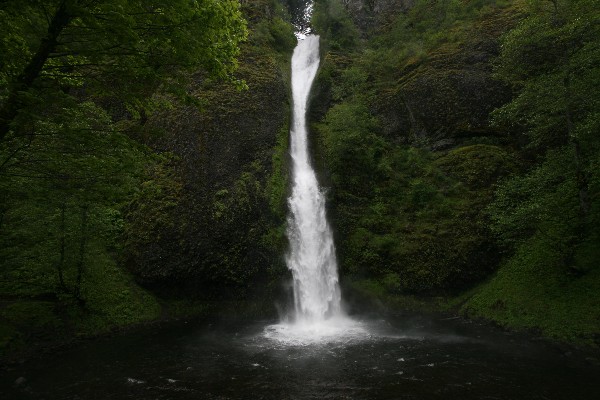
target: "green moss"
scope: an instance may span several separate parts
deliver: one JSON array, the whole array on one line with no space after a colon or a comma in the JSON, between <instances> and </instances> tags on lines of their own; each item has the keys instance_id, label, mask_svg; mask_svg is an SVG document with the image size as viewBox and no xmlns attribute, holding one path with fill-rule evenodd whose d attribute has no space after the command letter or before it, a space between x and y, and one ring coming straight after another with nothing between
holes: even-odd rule
<instances>
[{"instance_id":1,"label":"green moss","mask_svg":"<svg viewBox=\"0 0 600 400\"><path fill-rule=\"evenodd\" d=\"M518 171L518 167L515 158L514 154L501 147L483 144L466 146L451 150L446 154L436 160L435 165L454 178L465 184L472 189L481 189L490 188L492 184L497 182L504 177Z\"/></svg>"},{"instance_id":2,"label":"green moss","mask_svg":"<svg viewBox=\"0 0 600 400\"><path fill-rule=\"evenodd\" d=\"M271 211L283 221L288 210L286 201L289 187L288 151L289 145L289 117L281 128L278 134L277 143L273 151L271 162L271 173L266 186L266 191Z\"/></svg>"},{"instance_id":3,"label":"green moss","mask_svg":"<svg viewBox=\"0 0 600 400\"><path fill-rule=\"evenodd\" d=\"M537 331L546 336L563 341L594 346L599 346L598 337L600 330L600 269L593 270L582 276L566 275L560 265L556 261L560 259L560 254L546 241L538 237L532 239L518 250L516 254L505 263L491 280L477 289L461 308L462 312L471 317L479 317L493 320L508 328Z\"/></svg>"},{"instance_id":4,"label":"green moss","mask_svg":"<svg viewBox=\"0 0 600 400\"><path fill-rule=\"evenodd\" d=\"M102 269L96 268L94 264L88 265L89 271L86 275L82 292L86 302L86 307L82 309L75 307L71 309L72 317L76 320L76 333L85 335L96 334L117 328L153 320L159 317L161 313L161 308L156 298L146 291L135 284L131 276L116 265L110 259L102 257L102 254L98 254L93 262L103 265Z\"/></svg>"},{"instance_id":5,"label":"green moss","mask_svg":"<svg viewBox=\"0 0 600 400\"><path fill-rule=\"evenodd\" d=\"M52 328L60 326L61 322L57 317L54 312L55 303L42 301L20 301L8 305L0 311L0 317L1 317L18 327L35 330L41 328L51 327Z\"/></svg>"},{"instance_id":6,"label":"green moss","mask_svg":"<svg viewBox=\"0 0 600 400\"><path fill-rule=\"evenodd\" d=\"M420 296L401 294L395 294L390 292L386 285L390 283L388 278L383 281L370 279L345 279L342 283L342 288L345 302L351 306L353 310L363 312L371 312L375 311L392 312L407 310L429 312L433 312L442 310L441 305L444 301L444 297Z\"/></svg>"}]
</instances>

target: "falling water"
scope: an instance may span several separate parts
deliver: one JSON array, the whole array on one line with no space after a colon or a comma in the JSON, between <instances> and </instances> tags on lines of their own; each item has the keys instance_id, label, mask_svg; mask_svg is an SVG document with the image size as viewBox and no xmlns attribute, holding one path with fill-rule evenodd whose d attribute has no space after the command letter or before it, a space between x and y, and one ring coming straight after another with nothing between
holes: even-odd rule
<instances>
[{"instance_id":1,"label":"falling water","mask_svg":"<svg viewBox=\"0 0 600 400\"><path fill-rule=\"evenodd\" d=\"M287 234L290 242L290 251L287 258L287 264L293 275L296 320L306 322L318 322L340 314L340 301L341 297L338 282L336 257L332 233L326 218L324 193L319 188L315 172L311 165L308 150L306 120L306 109L311 86L319 65L319 37L315 35L307 35L299 40L293 54L292 62L293 124L291 131L290 151L292 160L292 193L288 200L290 211Z\"/></svg>"},{"instance_id":2,"label":"falling water","mask_svg":"<svg viewBox=\"0 0 600 400\"><path fill-rule=\"evenodd\" d=\"M362 324L347 317L341 307L341 296L338 280L336 255L332 232L326 217L324 194L319 187L315 172L310 162L306 122L306 110L311 87L319 66L319 36L310 34L310 28L305 28L297 24L298 43L293 53L291 74L293 101L293 122L290 132L290 152L292 164L292 185L291 194L288 199L289 211L287 234L290 244L290 249L286 260L293 277L294 303L294 315L278 324L265 327L265 336L285 345L303 345L315 343L362 340L369 336ZM303 13L305 19L309 18L312 7L311 2Z\"/></svg>"}]
</instances>

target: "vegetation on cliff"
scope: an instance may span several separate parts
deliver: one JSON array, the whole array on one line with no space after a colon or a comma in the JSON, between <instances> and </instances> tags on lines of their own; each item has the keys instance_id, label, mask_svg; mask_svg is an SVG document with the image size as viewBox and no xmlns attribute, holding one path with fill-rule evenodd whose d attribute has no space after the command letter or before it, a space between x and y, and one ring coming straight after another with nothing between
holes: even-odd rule
<instances>
[{"instance_id":1,"label":"vegetation on cliff","mask_svg":"<svg viewBox=\"0 0 600 400\"><path fill-rule=\"evenodd\" d=\"M313 126L318 135L317 150L325 180L330 184L331 205L347 293L364 299L365 292L385 296L415 294L458 296L452 303L469 315L493 319L507 326L540 330L549 336L592 344L600 331L598 197L598 117L599 14L591 1L414 1L408 11L382 16L365 4L360 14L334 0L318 1L314 20L317 30L325 36L325 54L313 104ZM380 22L366 24L365 14Z\"/></svg>"},{"instance_id":2,"label":"vegetation on cliff","mask_svg":"<svg viewBox=\"0 0 600 400\"><path fill-rule=\"evenodd\" d=\"M265 261L246 252L250 244L264 243L266 258L281 250L281 198L285 180L281 148L285 145L281 132L287 132L287 78L283 72L296 38L281 6L271 1L249 1L242 7L235 1L162 2L152 1L106 1L51 0L26 3L8 0L0 5L1 55L0 77L0 352L5 354L32 346L58 343L77 335L88 335L161 317L165 303L156 293L172 293L167 284L186 282L194 290L224 278L211 295L198 290L200 297L213 297L215 293L239 299L258 274L274 279L264 264L274 265L276 276L282 263ZM174 299L168 312L178 314L195 310Z\"/></svg>"},{"instance_id":3,"label":"vegetation on cliff","mask_svg":"<svg viewBox=\"0 0 600 400\"><path fill-rule=\"evenodd\" d=\"M516 94L512 101L494 111L492 116L494 124L512 134L521 144L519 151L528 162L526 170L500 183L489 211L492 228L506 255L501 268L488 284L483 286L462 308L471 315L489 315L506 325L539 329L548 335L568 340L583 340L596 346L600 329L600 188L599 184L600 140L597 134L600 130L600 15L594 1L557 1L553 2L531 2L525 10L525 17L516 28L503 37L497 72L499 77L514 84Z\"/></svg>"},{"instance_id":4,"label":"vegetation on cliff","mask_svg":"<svg viewBox=\"0 0 600 400\"><path fill-rule=\"evenodd\" d=\"M433 2L421 1L378 30L361 33L348 15L339 15L334 1L321 3L315 16L316 29L327 32L325 61L319 79L314 108L315 120L324 115L314 126L318 134L319 150L332 187L331 202L343 272L346 278L378 281L392 293L411 292L431 292L460 289L487 276L498 264L496 244L488 227L485 210L493 195L492 184L519 168L519 160L507 145L507 141L487 120L489 113L511 95L506 86L494 79L489 62L497 50L496 41L502 32L493 24L511 20L512 11L492 1L485 7L478 3ZM334 36L347 34L345 39Z\"/></svg>"},{"instance_id":5,"label":"vegetation on cliff","mask_svg":"<svg viewBox=\"0 0 600 400\"><path fill-rule=\"evenodd\" d=\"M31 2L5 1L0 5L0 344L0 351L20 350L33 343L51 343L159 318L166 311L176 315L204 312L217 301L247 302L255 313L262 299L276 300L288 275L284 266L289 112L289 56L296 42L288 12L276 0L169 2L168 8L153 0L47 0ZM315 161L328 194L346 297L359 299L412 295L449 297L448 305L470 316L490 318L506 326L536 330L559 339L596 345L600 328L600 138L600 15L593 0L443 0L316 0L312 26L322 37L322 62L310 105Z\"/></svg>"}]
</instances>

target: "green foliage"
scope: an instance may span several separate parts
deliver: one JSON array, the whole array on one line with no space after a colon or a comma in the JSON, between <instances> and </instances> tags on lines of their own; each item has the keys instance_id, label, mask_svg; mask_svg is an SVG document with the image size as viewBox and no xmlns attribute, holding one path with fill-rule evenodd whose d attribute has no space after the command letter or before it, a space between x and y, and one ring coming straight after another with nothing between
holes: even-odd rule
<instances>
[{"instance_id":1,"label":"green foliage","mask_svg":"<svg viewBox=\"0 0 600 400\"><path fill-rule=\"evenodd\" d=\"M271 179L266 182L259 178L264 172L264 167L255 161L235 182L231 188L218 191L212 203L214 224L220 227L221 231L214 233L215 238L220 238L222 243L228 244L226 249L218 247L206 255L210 261L207 265L206 278L216 281L221 285L235 286L239 288L237 293L227 297L240 298L251 290L249 282L271 285L276 283L281 276L281 257L286 243L284 233L284 220L281 201L285 198L286 193L284 185L287 179L283 180L285 171L272 170ZM279 161L277 155L273 155L275 162Z\"/></svg>"},{"instance_id":2,"label":"green foliage","mask_svg":"<svg viewBox=\"0 0 600 400\"><path fill-rule=\"evenodd\" d=\"M284 21L281 17L276 17L270 20L261 20L252 30L250 40L259 44L271 46L276 50L287 55L293 50L297 42L296 38L295 38L292 25L288 22Z\"/></svg>"},{"instance_id":3,"label":"green foliage","mask_svg":"<svg viewBox=\"0 0 600 400\"><path fill-rule=\"evenodd\" d=\"M491 217L493 231L508 245L514 245L535 233L538 229L548 235L554 237L555 241L568 243L572 238L574 232L566 233L574 227L573 222L578 219L578 204L573 161L574 157L569 150L561 148L547 155L546 161L523 176L517 176L504 182L497 190L495 200L489 209Z\"/></svg>"},{"instance_id":4,"label":"green foliage","mask_svg":"<svg viewBox=\"0 0 600 400\"><path fill-rule=\"evenodd\" d=\"M42 340L49 341L68 335L65 326L76 325L81 332L92 333L153 318L159 314L155 300L130 283L131 279L116 266L113 253L121 249L120 240L124 223L120 207L137 185L146 157L145 150L114 129L105 112L89 101L71 105L60 115L51 113L31 125L37 136L34 140L16 137L2 144L4 160L0 175L2 221L0 227L0 254L2 268L0 275L0 295L16 300L3 310L1 325L11 331L10 346L30 342L32 335L42 335ZM45 315L23 309L38 304L19 299L41 297L53 299L44 304ZM28 321L18 320L29 313Z\"/></svg>"},{"instance_id":5,"label":"green foliage","mask_svg":"<svg viewBox=\"0 0 600 400\"><path fill-rule=\"evenodd\" d=\"M331 202L334 219L336 225L343 272L360 277L380 280L383 289L390 293L417 292L455 288L481 278L498 260L485 254L493 247L483 211L492 196L491 185L515 169L515 162L504 149L486 144L459 148L439 157L428 151L391 144L378 134L378 120L371 115L358 96L330 108L322 123L317 125L322 156L326 159L333 187Z\"/></svg>"},{"instance_id":6,"label":"green foliage","mask_svg":"<svg viewBox=\"0 0 600 400\"><path fill-rule=\"evenodd\" d=\"M132 242L152 243L164 228L173 225L172 212L180 200L181 184L174 170L175 161L167 155L157 156L131 138L147 136L143 125L157 108L170 109L179 99L188 104L199 104L190 94L188 85L195 73L206 81L225 80L239 89L245 85L234 76L241 44L248 33L238 2L209 0L160 2L152 0L111 0L90 2L49 0L26 2L8 0L0 6L0 142L0 296L8 300L0 308L0 335L2 344L32 342L36 335L54 335L57 342L72 334L92 334L157 318L161 310L154 297L137 286L120 264L125 247L130 248Z\"/></svg>"},{"instance_id":7,"label":"green foliage","mask_svg":"<svg viewBox=\"0 0 600 400\"><path fill-rule=\"evenodd\" d=\"M595 166L600 153L600 140L589 128L599 123L596 111L600 105L599 86L600 41L597 21L600 15L590 1L557 1L556 3L533 1L529 4L529 16L515 29L505 36L498 68L499 76L518 84L519 93L514 100L495 112L496 123L514 127L523 131L528 139L530 148L536 150L538 162L527 174L508 180L499 188L496 202L490 207L494 223L493 228L500 238L514 249L533 236L545 235L558 249L559 261L567 267L582 271L589 269L592 265L577 265L579 247L588 248L587 243L598 234L597 225L593 223L598 213L597 187L592 183L597 181Z\"/></svg>"},{"instance_id":8,"label":"green foliage","mask_svg":"<svg viewBox=\"0 0 600 400\"><path fill-rule=\"evenodd\" d=\"M518 94L513 101L495 111L495 123L526 131L531 147L542 151L546 149L567 144L580 143L583 157L588 157L599 150L592 126L598 125L597 111L600 106L598 91L600 84L600 44L597 39L600 32L597 21L600 17L592 1L573 1L563 0L556 2L556 9L552 2L532 1L529 6L529 16L522 21L519 26L504 37L502 51L497 70L499 77L510 81L518 87Z\"/></svg>"},{"instance_id":9,"label":"green foliage","mask_svg":"<svg viewBox=\"0 0 600 400\"><path fill-rule=\"evenodd\" d=\"M14 138L8 142L3 143L2 154L6 156L1 175L3 219L0 228L2 233L0 250L4 265L3 274L23 274L37 281L45 281L46 290L52 291L53 285L58 284L64 289L77 295L80 276L69 282L57 282L53 270L63 271L66 275L69 271L80 270L85 261L87 243L101 241L107 249L114 247L122 225L119 208L119 203L132 189L144 155L143 151L125 136L113 130L109 119L103 111L91 103L84 102L72 106L61 118L53 114L31 126L39 136L35 140L24 138ZM40 269L46 273L36 274Z\"/></svg>"},{"instance_id":10,"label":"green foliage","mask_svg":"<svg viewBox=\"0 0 600 400\"><path fill-rule=\"evenodd\" d=\"M388 293L425 292L459 289L486 276L498 263L499 256L489 255L495 249L485 210L492 197L494 184L500 179L518 170L517 162L507 149L486 138L473 137L463 146L443 153L407 146L406 141L423 142L421 135L443 136L444 132L425 132L415 121L414 109L419 107L424 119L437 118L444 127L453 123L460 132L475 131L482 137L487 133L470 126L474 112L462 97L467 96L457 85L463 79L460 68L467 68L464 59L479 51L469 40L474 31L491 36L497 27L482 26L502 23L494 20L510 2L490 1L466 2L457 1L440 2L416 1L408 12L396 16L378 30L363 32L369 39L365 42L359 42L356 28L346 12L336 12L336 2L317 2L313 24L331 45L327 48L317 82L321 97L329 101L324 117L314 126L318 132L318 157L324 165L326 180L332 187L330 192L332 216L336 230L342 273L350 279L377 282L383 291ZM440 80L439 86L424 88L422 102L409 104L405 97L407 81L419 86ZM332 20L350 28L334 33ZM390 123L398 124L400 131L389 135ZM457 113L466 114L465 120L452 120ZM381 113L388 108L392 118ZM433 95L444 98L439 104ZM429 94L434 88L443 93ZM465 75L472 76L476 73L470 70Z\"/></svg>"},{"instance_id":11,"label":"green foliage","mask_svg":"<svg viewBox=\"0 0 600 400\"><path fill-rule=\"evenodd\" d=\"M518 171L518 165L514 156L504 148L496 146L484 144L478 144L476 145L465 146L452 150L442 157L436 160L436 164L448 174L466 185L471 189L476 190L489 190L493 184L506 175Z\"/></svg>"},{"instance_id":12,"label":"green foliage","mask_svg":"<svg viewBox=\"0 0 600 400\"><path fill-rule=\"evenodd\" d=\"M174 228L175 219L173 214L181 200L182 185L174 170L174 165L178 162L169 154L164 154L147 164L143 180L140 185L136 187L130 202L126 208L126 216L127 220L124 233L127 241L126 246L129 253L135 253L142 244L154 243L160 239L160 235L166 231Z\"/></svg>"},{"instance_id":13,"label":"green foliage","mask_svg":"<svg viewBox=\"0 0 600 400\"><path fill-rule=\"evenodd\" d=\"M513 100L494 113L495 123L513 131L526 146L527 151L533 159L531 167L525 172L505 180L499 185L495 199L488 209L492 230L507 251L507 259L497 274L468 300L463 308L466 314L491 318L511 328L538 329L545 335L562 340L598 346L600 277L598 244L600 236L599 221L600 211L598 177L598 162L600 151L597 129L600 120L597 112L600 100L598 93L600 52L599 25L600 16L594 1L529 1L525 10L528 14L517 27L505 36L497 69L498 75L515 86L517 94Z\"/></svg>"},{"instance_id":14,"label":"green foliage","mask_svg":"<svg viewBox=\"0 0 600 400\"><path fill-rule=\"evenodd\" d=\"M335 183L341 183L342 180L347 187L353 187L356 193L361 193L367 190L361 183L369 179L376 179L373 172L378 170L378 164L386 145L377 135L377 121L363 104L358 102L349 102L336 105L329 110L323 124L318 127L321 133L324 155L327 159L332 174L332 178ZM346 179L341 179L344 175Z\"/></svg>"},{"instance_id":15,"label":"green foliage","mask_svg":"<svg viewBox=\"0 0 600 400\"><path fill-rule=\"evenodd\" d=\"M350 50L357 46L359 39L359 32L352 21L344 6L340 0L325 0L321 1L316 1L312 18L312 23L316 32L323 36L324 46L333 51L342 50Z\"/></svg>"},{"instance_id":16,"label":"green foliage","mask_svg":"<svg viewBox=\"0 0 600 400\"><path fill-rule=\"evenodd\" d=\"M521 246L515 255L508 260L491 280L477 289L476 293L470 298L462 308L463 312L472 317L483 317L494 320L506 327L514 329L531 330L562 341L598 346L597 335L600 329L600 295L600 268L580 277L565 274L562 270L560 250L556 248L553 241L541 234L533 237Z\"/></svg>"},{"instance_id":17,"label":"green foliage","mask_svg":"<svg viewBox=\"0 0 600 400\"><path fill-rule=\"evenodd\" d=\"M381 80L395 80L405 68L413 68L415 63L419 63L427 59L440 49L457 46L466 40L470 30L480 17L496 12L500 9L510 6L510 1L483 0L466 2L458 0L445 1L417 0L407 12L398 15L371 39L369 48L365 51L363 59L365 70L376 76Z\"/></svg>"},{"instance_id":18,"label":"green foliage","mask_svg":"<svg viewBox=\"0 0 600 400\"><path fill-rule=\"evenodd\" d=\"M266 196L268 197L270 209L279 219L284 220L287 213L287 201L289 177L289 172L287 168L287 162L289 139L288 122L282 126L278 136L277 144L274 149L271 161L272 165L272 171L266 189Z\"/></svg>"},{"instance_id":19,"label":"green foliage","mask_svg":"<svg viewBox=\"0 0 600 400\"><path fill-rule=\"evenodd\" d=\"M1 75L8 86L7 97L3 106L3 123L15 125L6 107L18 107L18 112L22 113L28 102L25 94L17 91L50 94L53 90L57 95L63 87L84 87L88 96L118 96L132 111L151 107L155 101L150 94L159 87L179 93L178 86L185 75L180 72L203 68L215 77L231 79L236 66L235 58L239 53L239 43L246 38L245 22L241 17L238 2L206 0L191 2L184 0L170 1L168 7L154 0L106 0L87 5L78 1L65 1L48 0L30 3L24 13L17 1L3 2L1 24L12 29L2 31L5 54L9 63L3 66Z\"/></svg>"},{"instance_id":20,"label":"green foliage","mask_svg":"<svg viewBox=\"0 0 600 400\"><path fill-rule=\"evenodd\" d=\"M259 241L259 245L263 253L271 254L271 260L268 267L269 279L269 283L272 287L278 285L281 280L282 276L287 269L284 265L283 255L288 245L286 236L285 225L288 211L287 202L289 183L289 174L287 161L289 141L289 119L286 122L281 128L279 133L276 147L274 149L271 161L271 172L264 189L264 195L268 202L269 208L265 225L266 229Z\"/></svg>"},{"instance_id":21,"label":"green foliage","mask_svg":"<svg viewBox=\"0 0 600 400\"><path fill-rule=\"evenodd\" d=\"M70 309L70 316L76 323L76 334L83 335L102 333L117 328L157 319L161 313L161 308L156 298L150 293L136 285L130 275L121 268L101 249L96 250L92 249L91 253L92 259L89 263L82 292L86 299L86 307L82 309L73 304Z\"/></svg>"}]
</instances>

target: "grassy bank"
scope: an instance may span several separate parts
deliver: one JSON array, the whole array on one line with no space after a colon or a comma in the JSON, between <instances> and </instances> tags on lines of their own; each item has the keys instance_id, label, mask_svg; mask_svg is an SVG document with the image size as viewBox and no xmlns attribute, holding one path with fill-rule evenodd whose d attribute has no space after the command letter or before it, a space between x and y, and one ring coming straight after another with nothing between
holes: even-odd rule
<instances>
[{"instance_id":1,"label":"grassy bank","mask_svg":"<svg viewBox=\"0 0 600 400\"><path fill-rule=\"evenodd\" d=\"M595 272L581 279L566 279L560 274L549 275L541 268L527 270L516 264L508 264L501 267L496 274L487 281L471 289L458 294L433 296L415 295L403 295L390 293L381 282L373 280L362 280L346 282L344 294L350 309L359 313L367 313L392 314L408 310L422 312L441 312L455 314L471 319L491 322L507 330L529 334L562 344L593 350L600 350L600 276Z\"/></svg>"}]
</instances>

